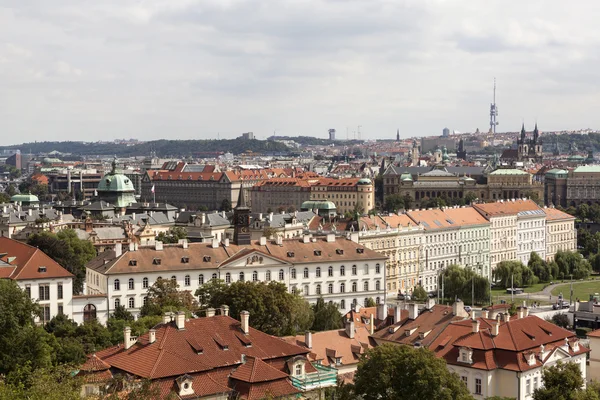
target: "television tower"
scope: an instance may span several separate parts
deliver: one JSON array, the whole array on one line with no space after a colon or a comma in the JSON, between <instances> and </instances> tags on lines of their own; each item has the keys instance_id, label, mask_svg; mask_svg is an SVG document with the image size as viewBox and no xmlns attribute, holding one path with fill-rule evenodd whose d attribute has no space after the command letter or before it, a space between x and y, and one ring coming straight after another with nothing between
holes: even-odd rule
<instances>
[{"instance_id":1,"label":"television tower","mask_svg":"<svg viewBox=\"0 0 600 400\"><path fill-rule=\"evenodd\" d=\"M494 78L493 99L493 103L491 103L490 108L490 133L496 133L496 127L499 123L498 121L497 123L498 109L496 103L495 97L496 93L496 78Z\"/></svg>"}]
</instances>

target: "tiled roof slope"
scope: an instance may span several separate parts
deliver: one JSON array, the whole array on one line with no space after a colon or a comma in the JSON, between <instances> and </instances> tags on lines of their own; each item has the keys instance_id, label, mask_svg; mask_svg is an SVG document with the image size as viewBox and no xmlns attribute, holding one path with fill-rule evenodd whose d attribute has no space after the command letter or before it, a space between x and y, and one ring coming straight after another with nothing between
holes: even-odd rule
<instances>
[{"instance_id":1,"label":"tiled roof slope","mask_svg":"<svg viewBox=\"0 0 600 400\"><path fill-rule=\"evenodd\" d=\"M72 274L53 260L43 252L37 248L15 240L4 237L0 237L0 260L9 265L0 266L0 278L7 278L19 280L56 278L69 278L74 276ZM39 268L40 267L45 267L45 271Z\"/></svg>"},{"instance_id":2,"label":"tiled roof slope","mask_svg":"<svg viewBox=\"0 0 600 400\"><path fill-rule=\"evenodd\" d=\"M240 246L233 244L226 246L220 245L217 249L206 243L191 243L186 250L180 245L164 245L163 250L157 250L153 247L142 247L135 251L125 251L120 257L116 257L113 250L105 251L85 266L104 274L108 273L113 274L132 273L148 271L165 271L211 269L218 268L253 252L258 252L260 256L270 257L285 263L295 264L312 263L318 260L323 262L340 261L385 260L387 257L344 238L338 238L333 242L328 242L322 238L318 238L316 242L304 243L299 239L293 239L283 240L281 246L269 241L262 247L257 240L247 246ZM315 255L315 251L321 251L321 256ZM363 249L363 253L358 253L356 249ZM160 265L154 260L160 258ZM187 257L187 262L182 262Z\"/></svg>"},{"instance_id":3,"label":"tiled roof slope","mask_svg":"<svg viewBox=\"0 0 600 400\"><path fill-rule=\"evenodd\" d=\"M487 203L473 204L473 207L481 213L486 218L501 216L515 215L521 212L527 211L542 210L534 201L527 199L526 200L520 199L500 201L492 203Z\"/></svg>"},{"instance_id":4,"label":"tiled roof slope","mask_svg":"<svg viewBox=\"0 0 600 400\"><path fill-rule=\"evenodd\" d=\"M546 219L550 221L563 220L575 220L575 217L569 214L554 208L547 207L543 209L543 210L546 215Z\"/></svg>"},{"instance_id":5,"label":"tiled roof slope","mask_svg":"<svg viewBox=\"0 0 600 400\"><path fill-rule=\"evenodd\" d=\"M235 390L240 393L242 399L261 398L252 396L252 392L261 393L270 392L277 396L297 392L288 381L288 373L285 361L294 356L306 357L309 350L281 340L252 328L247 335L242 334L240 322L228 316L217 316L193 319L185 321L185 329L178 329L173 322L156 326L156 339L154 343L149 343L149 334L141 335L135 344L128 349L121 345L115 346L96 353L97 357L116 371L122 371L139 378L150 379L160 385L162 393L176 389L175 379L188 374L193 380L192 388L197 396L203 396Z\"/></svg>"}]
</instances>

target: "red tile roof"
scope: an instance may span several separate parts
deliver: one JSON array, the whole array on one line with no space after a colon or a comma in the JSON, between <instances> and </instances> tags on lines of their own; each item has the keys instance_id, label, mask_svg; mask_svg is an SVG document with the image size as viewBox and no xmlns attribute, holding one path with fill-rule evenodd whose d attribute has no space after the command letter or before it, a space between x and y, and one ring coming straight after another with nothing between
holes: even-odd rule
<instances>
[{"instance_id":1,"label":"red tile roof","mask_svg":"<svg viewBox=\"0 0 600 400\"><path fill-rule=\"evenodd\" d=\"M19 280L34 279L63 278L69 278L75 276L68 271L40 250L37 248L15 240L4 237L0 237L0 261L9 265L2 265L0 262L0 278L7 278Z\"/></svg>"},{"instance_id":2,"label":"red tile roof","mask_svg":"<svg viewBox=\"0 0 600 400\"><path fill-rule=\"evenodd\" d=\"M246 362L237 368L230 376L230 378L245 382L253 383L277 380L286 378L289 376L282 371L278 370L256 357L246 356Z\"/></svg>"}]
</instances>

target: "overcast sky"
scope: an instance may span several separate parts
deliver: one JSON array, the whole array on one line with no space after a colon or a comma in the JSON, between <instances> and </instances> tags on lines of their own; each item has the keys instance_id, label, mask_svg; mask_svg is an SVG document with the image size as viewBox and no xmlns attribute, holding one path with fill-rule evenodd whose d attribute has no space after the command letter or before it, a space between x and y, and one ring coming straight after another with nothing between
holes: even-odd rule
<instances>
[{"instance_id":1,"label":"overcast sky","mask_svg":"<svg viewBox=\"0 0 600 400\"><path fill-rule=\"evenodd\" d=\"M402 137L440 134L444 126L463 132L489 129L489 107L492 97L493 78L497 77L498 131L518 131L523 119L530 130L537 119L541 130L600 128L600 2L596 0L567 2L560 0L495 1L389 0L296 0L249 1L239 0L158 0L138 1L116 0L3 0L0 4L0 140L1 144L37 140L105 140L119 138L155 139L164 138L231 138L249 130L262 139L272 134L326 136L328 128L337 128L338 138L352 137L360 124L363 138L393 138L398 128Z\"/></svg>"}]
</instances>

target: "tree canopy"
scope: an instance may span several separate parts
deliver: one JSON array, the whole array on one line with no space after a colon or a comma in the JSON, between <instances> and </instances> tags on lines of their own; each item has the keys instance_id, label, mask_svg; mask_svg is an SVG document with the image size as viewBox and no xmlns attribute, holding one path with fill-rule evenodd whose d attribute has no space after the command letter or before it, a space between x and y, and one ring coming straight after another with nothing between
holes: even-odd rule
<instances>
[{"instance_id":1,"label":"tree canopy","mask_svg":"<svg viewBox=\"0 0 600 400\"><path fill-rule=\"evenodd\" d=\"M190 313L194 312L197 308L198 304L190 291L180 291L178 283L174 280L168 279L157 279L155 283L148 288L146 303L141 307L140 314L143 316L150 316L152 315L159 316L168 311L174 312L181 311L186 311Z\"/></svg>"},{"instance_id":2,"label":"tree canopy","mask_svg":"<svg viewBox=\"0 0 600 400\"><path fill-rule=\"evenodd\" d=\"M444 360L438 358L430 351L423 348L415 349L408 346L401 346L385 344L369 350L359 363L355 378L354 393L364 400L394 400L398 399L409 400L462 400L473 399L467 388L457 375L450 372L447 368Z\"/></svg>"},{"instance_id":3,"label":"tree canopy","mask_svg":"<svg viewBox=\"0 0 600 400\"><path fill-rule=\"evenodd\" d=\"M458 298L470 302L473 297L472 292L474 288L474 299L477 304L482 304L489 300L490 296L490 283L488 279L478 274L470 268L466 268L456 265L450 265L440 276L438 284L441 289L443 285L444 297L452 301Z\"/></svg>"},{"instance_id":4,"label":"tree canopy","mask_svg":"<svg viewBox=\"0 0 600 400\"><path fill-rule=\"evenodd\" d=\"M594 387L583 389L584 382L579 364L569 362L565 363L560 362L555 365L550 367L544 368L542 372L542 378L544 386L535 390L533 394L533 400L599 400L598 394Z\"/></svg>"},{"instance_id":5,"label":"tree canopy","mask_svg":"<svg viewBox=\"0 0 600 400\"><path fill-rule=\"evenodd\" d=\"M56 234L49 232L38 233L31 236L28 240L28 244L37 247L59 264L75 275L73 286L74 294L81 293L86 276L85 265L96 256L96 252L92 243L86 240L79 239L75 231L71 229L63 229Z\"/></svg>"},{"instance_id":6,"label":"tree canopy","mask_svg":"<svg viewBox=\"0 0 600 400\"><path fill-rule=\"evenodd\" d=\"M568 278L572 275L573 279L584 279L590 276L591 270L591 265L579 252L563 251L559 250L556 254L554 259L558 267L559 278L564 279Z\"/></svg>"},{"instance_id":7,"label":"tree canopy","mask_svg":"<svg viewBox=\"0 0 600 400\"><path fill-rule=\"evenodd\" d=\"M328 330L339 329L343 327L342 316L338 309L337 305L333 303L326 303L322 297L320 297L315 304L312 305L312 310L314 314L314 321L311 330L318 331L324 331Z\"/></svg>"},{"instance_id":8,"label":"tree canopy","mask_svg":"<svg viewBox=\"0 0 600 400\"><path fill-rule=\"evenodd\" d=\"M187 230L183 227L174 227L165 232L160 232L157 236L156 240L160 241L167 244L172 243L178 243L179 240L187 238Z\"/></svg>"}]
</instances>

